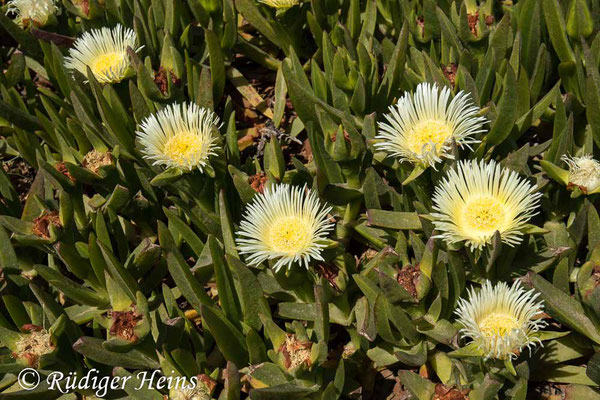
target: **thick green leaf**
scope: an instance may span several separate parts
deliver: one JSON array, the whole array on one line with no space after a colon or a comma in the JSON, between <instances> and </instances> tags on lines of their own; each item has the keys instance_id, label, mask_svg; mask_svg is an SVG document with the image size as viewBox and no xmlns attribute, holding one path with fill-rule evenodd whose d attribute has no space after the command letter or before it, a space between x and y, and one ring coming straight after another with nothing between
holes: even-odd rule
<instances>
[{"instance_id":1,"label":"thick green leaf","mask_svg":"<svg viewBox=\"0 0 600 400\"><path fill-rule=\"evenodd\" d=\"M430 400L434 394L435 388L435 384L425 379L411 371L405 370L399 371L399 376L405 387L419 400Z\"/></svg>"},{"instance_id":2,"label":"thick green leaf","mask_svg":"<svg viewBox=\"0 0 600 400\"><path fill-rule=\"evenodd\" d=\"M270 316L270 309L258 280L248 267L238 259L230 255L226 255L227 262L234 276L234 281L238 298L241 305L244 323L259 331L262 325L259 315L262 314L268 317Z\"/></svg>"},{"instance_id":3,"label":"thick green leaf","mask_svg":"<svg viewBox=\"0 0 600 400\"><path fill-rule=\"evenodd\" d=\"M226 77L225 74L225 68L223 56L218 38L212 30L205 29L205 37L208 48L210 61L211 74L214 104L219 104L221 98L224 90Z\"/></svg>"},{"instance_id":4,"label":"thick green leaf","mask_svg":"<svg viewBox=\"0 0 600 400\"><path fill-rule=\"evenodd\" d=\"M90 289L83 287L79 284L67 278L60 273L46 266L40 265L34 265L33 268L51 285L63 292L68 297L78 303L80 303L95 307L106 307L109 303L108 298L99 295Z\"/></svg>"},{"instance_id":5,"label":"thick green leaf","mask_svg":"<svg viewBox=\"0 0 600 400\"><path fill-rule=\"evenodd\" d=\"M544 299L546 308L551 315L574 330L583 334L596 343L600 344L600 334L592 321L587 316L581 304L564 292L555 287L539 275L530 271L527 275L526 282L540 292L542 298Z\"/></svg>"},{"instance_id":6,"label":"thick green leaf","mask_svg":"<svg viewBox=\"0 0 600 400\"><path fill-rule=\"evenodd\" d=\"M422 230L422 224L417 212L398 212L382 210L371 209L367 211L367 220L369 225L392 229L405 230Z\"/></svg>"},{"instance_id":7,"label":"thick green leaf","mask_svg":"<svg viewBox=\"0 0 600 400\"><path fill-rule=\"evenodd\" d=\"M248 364L249 357L246 343L241 332L216 308L202 304L201 309L201 313L203 320L203 325L210 331L223 355L232 362L239 368L244 367Z\"/></svg>"},{"instance_id":8,"label":"thick green leaf","mask_svg":"<svg viewBox=\"0 0 600 400\"><path fill-rule=\"evenodd\" d=\"M78 341L73 344L73 349L91 360L108 365L126 368L141 369L156 369L160 367L159 363L154 358L135 348L125 353L120 353L109 351L102 346L103 340L91 337L81 337Z\"/></svg>"},{"instance_id":9,"label":"thick green leaf","mask_svg":"<svg viewBox=\"0 0 600 400\"><path fill-rule=\"evenodd\" d=\"M218 293L221 306L227 318L237 326L242 316L241 308L235 291L232 274L230 269L226 263L223 251L213 236L209 236L207 242L210 252L214 268Z\"/></svg>"},{"instance_id":10,"label":"thick green leaf","mask_svg":"<svg viewBox=\"0 0 600 400\"><path fill-rule=\"evenodd\" d=\"M503 89L502 95L496 111L497 114L496 119L493 123L489 133L485 137L486 142L490 145L497 145L503 142L510 134L514 126L517 117L518 105L517 83L515 74L509 65L502 85Z\"/></svg>"},{"instance_id":11,"label":"thick green leaf","mask_svg":"<svg viewBox=\"0 0 600 400\"><path fill-rule=\"evenodd\" d=\"M213 304L200 283L192 273L189 267L176 247L173 239L168 229L163 223L159 222L158 229L159 241L166 255L166 259L169 271L173 279L183 295L198 312L200 312L202 304L208 305Z\"/></svg>"}]
</instances>

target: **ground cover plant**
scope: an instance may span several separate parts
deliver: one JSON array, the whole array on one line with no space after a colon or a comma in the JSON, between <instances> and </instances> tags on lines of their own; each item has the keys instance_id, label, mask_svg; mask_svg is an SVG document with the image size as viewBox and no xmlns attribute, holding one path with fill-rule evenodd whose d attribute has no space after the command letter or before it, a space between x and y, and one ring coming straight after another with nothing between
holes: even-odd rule
<instances>
[{"instance_id":1,"label":"ground cover plant","mask_svg":"<svg viewBox=\"0 0 600 400\"><path fill-rule=\"evenodd\" d=\"M404 0L2 0L0 10L0 289L0 399L171 399L175 400L306 399L482 400L487 399L600 399L600 218L596 207L600 190L600 6L599 0L452 1Z\"/></svg>"}]
</instances>

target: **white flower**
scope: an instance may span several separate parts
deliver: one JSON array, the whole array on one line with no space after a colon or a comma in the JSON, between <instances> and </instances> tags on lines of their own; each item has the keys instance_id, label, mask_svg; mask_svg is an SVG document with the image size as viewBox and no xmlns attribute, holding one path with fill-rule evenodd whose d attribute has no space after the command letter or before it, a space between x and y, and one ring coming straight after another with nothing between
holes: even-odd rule
<instances>
[{"instance_id":1,"label":"white flower","mask_svg":"<svg viewBox=\"0 0 600 400\"><path fill-rule=\"evenodd\" d=\"M263 194L257 195L249 206L237 232L238 237L236 241L241 254L248 254L248 263L256 265L271 259L278 259L274 266L275 271L286 265L288 269L296 262L303 264L307 269L310 259L322 260L321 251L325 246L324 241L334 225L327 216L332 207L322 206L316 192L302 188L281 184L273 188L267 188Z\"/></svg>"},{"instance_id":2,"label":"white flower","mask_svg":"<svg viewBox=\"0 0 600 400\"><path fill-rule=\"evenodd\" d=\"M564 155L560 158L569 166L569 184L579 186L586 193L592 192L600 187L600 163L589 154L578 157L571 157L567 155Z\"/></svg>"},{"instance_id":3,"label":"white flower","mask_svg":"<svg viewBox=\"0 0 600 400\"><path fill-rule=\"evenodd\" d=\"M15 22L22 27L27 27L33 24L34 26L41 27L47 24L50 17L58 12L58 8L55 4L55 0L12 0L6 3L8 7L7 14L11 14L15 15Z\"/></svg>"},{"instance_id":4,"label":"white flower","mask_svg":"<svg viewBox=\"0 0 600 400\"><path fill-rule=\"evenodd\" d=\"M169 105L146 118L140 125L140 129L137 133L137 137L142 147L142 152L147 159L154 161L152 165L162 165L168 167L175 167L185 170L190 171L196 168L202 172L208 163L210 155L215 155L218 148L216 143L217 137L213 131L219 128L219 117L212 111L192 103Z\"/></svg>"},{"instance_id":5,"label":"white flower","mask_svg":"<svg viewBox=\"0 0 600 400\"><path fill-rule=\"evenodd\" d=\"M520 281L518 280L510 288L504 281L493 286L490 281L486 281L478 293L473 287L469 291L469 300L460 299L455 313L459 316L458 321L463 327L460 331L462 337L471 338L478 348L482 350L487 358L495 358L499 359L516 358L521 350L525 347L530 348L542 341L538 338L532 335L547 324L539 318L543 312L543 301L536 302L539 293L534 293L534 289L527 291L520 286Z\"/></svg>"},{"instance_id":6,"label":"white flower","mask_svg":"<svg viewBox=\"0 0 600 400\"><path fill-rule=\"evenodd\" d=\"M413 163L433 166L443 158L454 158L449 152L454 140L459 147L481 142L471 137L478 133L484 132L483 125L488 121L483 117L478 117L479 108L471 103L468 93L461 91L449 102L450 90L446 87L440 90L436 84L422 83L417 86L414 95L407 92L400 98L396 104L389 107L390 113L383 115L388 123L379 123L380 132L375 138L383 141L375 144L376 149L382 150L403 161L408 161Z\"/></svg>"},{"instance_id":7,"label":"white flower","mask_svg":"<svg viewBox=\"0 0 600 400\"><path fill-rule=\"evenodd\" d=\"M139 50L136 46L137 42L137 38L135 33L132 29L126 28L119 24L112 28L104 27L100 29L93 29L85 33L75 41L74 46L69 52L69 56L65 58L65 68L77 70L87 77L87 67L89 67L97 80L101 83L111 83L118 82L127 77L130 64L126 48L130 47L135 51Z\"/></svg>"},{"instance_id":8,"label":"white flower","mask_svg":"<svg viewBox=\"0 0 600 400\"><path fill-rule=\"evenodd\" d=\"M436 188L433 197L434 209L437 213L433 213L435 229L442 233L437 235L449 243L465 242L472 249L481 249L491 241L496 231L500 233L503 242L511 246L521 242L522 230L530 218L534 215L542 193L536 192L537 187L520 178L516 172L503 168L493 160L488 163L473 161L460 161L456 169L450 170L448 174Z\"/></svg>"},{"instance_id":9,"label":"white flower","mask_svg":"<svg viewBox=\"0 0 600 400\"><path fill-rule=\"evenodd\" d=\"M299 4L300 4L300 0L260 0L258 1L269 6L270 7L278 9L285 9L290 8Z\"/></svg>"}]
</instances>

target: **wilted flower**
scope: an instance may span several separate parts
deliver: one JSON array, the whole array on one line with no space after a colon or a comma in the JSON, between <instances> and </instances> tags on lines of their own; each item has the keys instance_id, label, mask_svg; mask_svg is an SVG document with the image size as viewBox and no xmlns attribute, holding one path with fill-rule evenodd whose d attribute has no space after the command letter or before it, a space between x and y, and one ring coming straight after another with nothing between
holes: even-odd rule
<instances>
[{"instance_id":1,"label":"wilted flower","mask_svg":"<svg viewBox=\"0 0 600 400\"><path fill-rule=\"evenodd\" d=\"M521 242L522 230L530 218L535 215L541 193L536 192L537 187L520 178L516 172L503 168L493 160L488 163L473 161L460 161L455 169L451 170L436 188L433 196L434 222L435 228L440 232L439 236L449 243L465 242L472 249L481 249L491 241L496 231L500 233L503 242L511 246Z\"/></svg>"},{"instance_id":2,"label":"wilted flower","mask_svg":"<svg viewBox=\"0 0 600 400\"><path fill-rule=\"evenodd\" d=\"M542 313L543 307L543 301L536 302L538 295L534 290L527 291L520 286L520 281L516 280L510 288L506 283L502 282L492 286L491 281L486 281L478 293L473 287L469 291L469 301L460 298L457 311L458 321L463 327L460 331L461 336L469 338L485 353L486 358L495 358L500 359L515 358L523 347L531 348L541 340L532 335L547 324L539 318Z\"/></svg>"},{"instance_id":3,"label":"wilted flower","mask_svg":"<svg viewBox=\"0 0 600 400\"><path fill-rule=\"evenodd\" d=\"M238 247L242 254L248 254L248 263L257 265L268 259L278 259L274 266L276 271L283 266L290 268L293 263L298 262L308 268L308 264L311 259L322 260L321 251L326 246L323 242L334 225L327 216L332 208L321 205L317 194L310 190L285 184L281 184L274 188L266 188L263 194L258 194L250 205L240 225L237 241Z\"/></svg>"},{"instance_id":4,"label":"wilted flower","mask_svg":"<svg viewBox=\"0 0 600 400\"><path fill-rule=\"evenodd\" d=\"M39 361L41 356L51 353L56 349L55 345L53 344L51 334L43 329L22 335L16 343L16 350L15 357L25 359L29 366L36 368L39 368Z\"/></svg>"},{"instance_id":5,"label":"wilted flower","mask_svg":"<svg viewBox=\"0 0 600 400\"><path fill-rule=\"evenodd\" d=\"M114 163L112 154L109 152L103 152L93 149L85 155L82 161L82 165L97 174L101 168L109 166Z\"/></svg>"},{"instance_id":6,"label":"wilted flower","mask_svg":"<svg viewBox=\"0 0 600 400\"><path fill-rule=\"evenodd\" d=\"M283 354L285 362L285 366L288 370L292 370L303 364L310 366L311 362L311 355L312 343L309 341L300 341L295 334L287 334L285 341L280 347L279 352Z\"/></svg>"},{"instance_id":7,"label":"wilted flower","mask_svg":"<svg viewBox=\"0 0 600 400\"><path fill-rule=\"evenodd\" d=\"M126 48L130 47L137 51L136 47L137 39L135 32L131 29L122 27L122 25L118 24L113 28L104 27L100 29L93 29L85 33L75 41L74 46L69 52L69 56L65 58L65 66L70 69L75 69L87 76L87 67L89 67L97 80L102 83L110 83L119 82L127 76L130 65Z\"/></svg>"},{"instance_id":8,"label":"wilted flower","mask_svg":"<svg viewBox=\"0 0 600 400\"><path fill-rule=\"evenodd\" d=\"M270 7L278 9L285 9L290 8L299 4L300 4L300 0L260 0L258 1Z\"/></svg>"},{"instance_id":9,"label":"wilted flower","mask_svg":"<svg viewBox=\"0 0 600 400\"><path fill-rule=\"evenodd\" d=\"M49 20L58 11L58 7L55 4L55 0L12 0L7 3L8 8L7 15L11 14L15 15L15 22L22 27L27 27L31 25L41 27L47 24Z\"/></svg>"},{"instance_id":10,"label":"wilted flower","mask_svg":"<svg viewBox=\"0 0 600 400\"><path fill-rule=\"evenodd\" d=\"M32 233L37 236L44 239L50 239L53 232L51 231L62 228L62 225L60 219L59 212L55 210L51 212L44 211L42 215L34 219Z\"/></svg>"},{"instance_id":11,"label":"wilted flower","mask_svg":"<svg viewBox=\"0 0 600 400\"><path fill-rule=\"evenodd\" d=\"M450 91L447 87L440 89L436 84L422 83L417 86L414 95L408 92L389 108L390 113L384 115L388 123L379 123L380 131L376 138L383 141L375 144L376 148L382 150L403 161L434 166L442 157L453 158L449 151L454 140L461 147L480 142L471 136L484 131L483 126L487 119L477 116L479 108L470 101L469 95L461 90L449 103Z\"/></svg>"},{"instance_id":12,"label":"wilted flower","mask_svg":"<svg viewBox=\"0 0 600 400\"><path fill-rule=\"evenodd\" d=\"M196 168L202 172L208 163L209 157L214 154L218 147L216 143L217 139L213 132L219 125L219 118L213 111L199 106L193 103L171 104L148 117L141 124L137 136L142 146L142 152L146 158L154 161L153 165L162 165L168 167L175 167L185 170L190 171Z\"/></svg>"},{"instance_id":13,"label":"wilted flower","mask_svg":"<svg viewBox=\"0 0 600 400\"><path fill-rule=\"evenodd\" d=\"M175 385L170 390L168 400L208 400L212 399L212 394L217 383L217 382L205 374L201 374L196 377L189 382L185 381L179 381L180 378L175 378Z\"/></svg>"},{"instance_id":14,"label":"wilted flower","mask_svg":"<svg viewBox=\"0 0 600 400\"><path fill-rule=\"evenodd\" d=\"M170 390L169 396L169 400L210 400L211 396L203 386L198 386L191 388L174 388Z\"/></svg>"},{"instance_id":15,"label":"wilted flower","mask_svg":"<svg viewBox=\"0 0 600 400\"><path fill-rule=\"evenodd\" d=\"M581 188L583 192L588 193L593 191L600 187L600 164L597 160L593 159L592 155L584 155L580 157L571 157L567 155L564 155L560 158L569 166L569 185L575 185Z\"/></svg>"}]
</instances>

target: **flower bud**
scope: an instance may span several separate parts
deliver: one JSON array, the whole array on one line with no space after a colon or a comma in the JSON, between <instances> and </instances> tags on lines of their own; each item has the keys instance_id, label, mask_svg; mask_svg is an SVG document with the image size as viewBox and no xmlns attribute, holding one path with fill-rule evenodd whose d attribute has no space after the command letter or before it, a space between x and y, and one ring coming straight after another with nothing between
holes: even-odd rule
<instances>
[{"instance_id":1,"label":"flower bud","mask_svg":"<svg viewBox=\"0 0 600 400\"><path fill-rule=\"evenodd\" d=\"M579 41L580 36L587 38L592 34L594 25L586 0L573 0L570 7L567 18L567 32L570 37Z\"/></svg>"}]
</instances>

